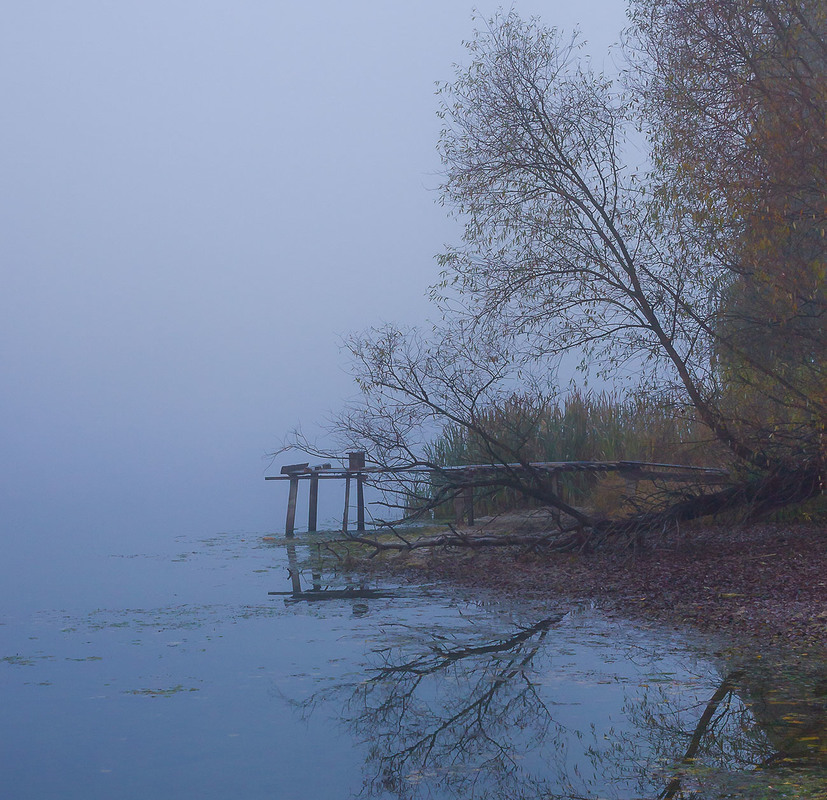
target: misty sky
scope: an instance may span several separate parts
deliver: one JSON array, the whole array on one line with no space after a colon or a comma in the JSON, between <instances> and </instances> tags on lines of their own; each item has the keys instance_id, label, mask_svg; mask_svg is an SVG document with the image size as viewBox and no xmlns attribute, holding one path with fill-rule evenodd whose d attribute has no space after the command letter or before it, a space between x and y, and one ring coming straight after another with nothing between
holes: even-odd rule
<instances>
[{"instance_id":1,"label":"misty sky","mask_svg":"<svg viewBox=\"0 0 827 800\"><path fill-rule=\"evenodd\" d=\"M296 422L310 430L352 392L338 344L341 334L387 320L418 324L430 314L425 291L438 275L433 256L459 232L436 202L439 179L435 81L450 79L473 29L472 6L489 15L497 2L280 2L34 0L5 3L0 13L0 363L2 370L0 445L0 523L6 540L41 542L79 535L106 543L140 535L167 536L185 529L270 531L282 526L283 484L264 483L265 455ZM519 13L568 28L579 22L596 55L617 39L625 18L622 1L586 0L575 5L553 1L516 3Z\"/></svg>"}]
</instances>

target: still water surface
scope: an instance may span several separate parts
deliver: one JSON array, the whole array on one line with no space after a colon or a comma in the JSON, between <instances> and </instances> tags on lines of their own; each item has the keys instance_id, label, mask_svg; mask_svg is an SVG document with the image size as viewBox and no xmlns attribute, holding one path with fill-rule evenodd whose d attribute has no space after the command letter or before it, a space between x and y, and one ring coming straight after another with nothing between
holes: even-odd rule
<instances>
[{"instance_id":1,"label":"still water surface","mask_svg":"<svg viewBox=\"0 0 827 800\"><path fill-rule=\"evenodd\" d=\"M89 582L106 574L108 590L76 593L62 605L7 607L0 621L0 682L4 723L0 765L4 796L19 798L393 798L579 798L815 796L824 778L824 675L820 666L799 660L784 667L675 632L641 625L561 602L521 603L434 586L397 588L395 596L294 602L267 591L291 589L286 547L246 534L224 534L207 539L179 539L176 552L125 552L89 559ZM298 543L303 586L344 587L348 576L314 575L313 547Z\"/></svg>"}]
</instances>

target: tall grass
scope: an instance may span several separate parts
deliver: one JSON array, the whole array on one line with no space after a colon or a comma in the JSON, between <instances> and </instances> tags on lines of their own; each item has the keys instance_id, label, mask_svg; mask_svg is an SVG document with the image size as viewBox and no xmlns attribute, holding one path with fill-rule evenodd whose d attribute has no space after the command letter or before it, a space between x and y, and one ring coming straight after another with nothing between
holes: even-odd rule
<instances>
[{"instance_id":1,"label":"tall grass","mask_svg":"<svg viewBox=\"0 0 827 800\"><path fill-rule=\"evenodd\" d=\"M434 463L445 466L510 462L637 461L704 466L724 466L726 455L703 426L675 406L642 397L622 397L609 393L572 393L560 402L538 401L516 394L504 406L481 410L474 421L485 435L455 424L447 425L430 447L428 457ZM581 473L567 473L562 476L562 488L569 502L578 502L594 487L595 477ZM479 498L485 508L498 510L521 503L511 491L501 490Z\"/></svg>"},{"instance_id":2,"label":"tall grass","mask_svg":"<svg viewBox=\"0 0 827 800\"><path fill-rule=\"evenodd\" d=\"M489 408L478 413L475 423L486 433L485 438L457 424L446 425L440 436L430 446L428 456L434 463L447 466L523 459L532 462L585 461L642 461L707 466L718 466L726 456L716 446L707 429L672 405L661 404L643 397L622 398L608 393L571 393L560 403L547 402L540 403L518 395L513 396L503 407Z\"/></svg>"}]
</instances>

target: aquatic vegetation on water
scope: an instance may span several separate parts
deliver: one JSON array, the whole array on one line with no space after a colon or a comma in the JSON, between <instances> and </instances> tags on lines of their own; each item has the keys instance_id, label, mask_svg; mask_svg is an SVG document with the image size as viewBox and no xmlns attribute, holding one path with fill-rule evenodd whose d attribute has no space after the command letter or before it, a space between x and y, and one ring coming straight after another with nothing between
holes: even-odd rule
<instances>
[{"instance_id":1,"label":"aquatic vegetation on water","mask_svg":"<svg viewBox=\"0 0 827 800\"><path fill-rule=\"evenodd\" d=\"M52 656L40 654L26 656L18 654L14 654L0 658L0 662L15 666L34 666L38 661L49 660L53 660Z\"/></svg>"},{"instance_id":2,"label":"aquatic vegetation on water","mask_svg":"<svg viewBox=\"0 0 827 800\"><path fill-rule=\"evenodd\" d=\"M184 692L196 692L200 690L194 687L186 688L183 685L179 684L170 688L158 689L153 689L147 688L127 690L124 691L125 694L137 695L151 697L169 697Z\"/></svg>"},{"instance_id":3,"label":"aquatic vegetation on water","mask_svg":"<svg viewBox=\"0 0 827 800\"><path fill-rule=\"evenodd\" d=\"M26 657L19 655L13 655L9 656L6 656L0 659L1 662L17 666L31 666L35 664L35 659Z\"/></svg>"}]
</instances>

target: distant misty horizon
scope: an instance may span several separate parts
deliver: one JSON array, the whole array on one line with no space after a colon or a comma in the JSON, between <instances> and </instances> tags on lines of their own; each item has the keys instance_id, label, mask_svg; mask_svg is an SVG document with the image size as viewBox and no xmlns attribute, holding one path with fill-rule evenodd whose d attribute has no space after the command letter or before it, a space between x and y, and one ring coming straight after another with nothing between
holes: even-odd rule
<instances>
[{"instance_id":1,"label":"distant misty horizon","mask_svg":"<svg viewBox=\"0 0 827 800\"><path fill-rule=\"evenodd\" d=\"M426 294L439 273L434 258L460 231L437 204L439 179L435 82L450 80L473 28L471 4L426 2L410 6L324 2L305 4L259 2L108 3L80 0L9 5L0 28L1 175L0 246L3 280L0 311L2 526L15 568L23 576L35 560L81 552L83 548L122 549L134 541L171 541L178 531L246 530L264 533L281 529L286 492L263 479L272 453L293 425L320 436L326 419L354 392L338 342L349 332L387 321L421 325L432 312ZM620 4L593 1L571 10L567 4L526 2L517 11L569 29L579 21L596 59L616 40L625 19ZM338 490L324 490L322 518L339 516ZM476 4L483 16L495 12L497 3Z\"/></svg>"}]
</instances>

